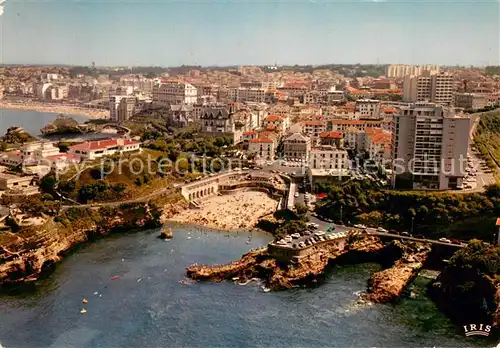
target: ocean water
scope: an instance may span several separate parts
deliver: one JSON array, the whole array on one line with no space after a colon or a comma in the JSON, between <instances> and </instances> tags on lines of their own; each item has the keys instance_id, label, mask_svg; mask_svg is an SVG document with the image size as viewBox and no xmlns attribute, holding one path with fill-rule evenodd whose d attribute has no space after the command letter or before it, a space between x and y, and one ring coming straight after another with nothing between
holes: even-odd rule
<instances>
[{"instance_id":1,"label":"ocean water","mask_svg":"<svg viewBox=\"0 0 500 348\"><path fill-rule=\"evenodd\" d=\"M66 257L49 278L38 282L32 291L20 293L4 293L0 295L0 343L5 347L206 347L399 347L444 346L448 347L495 346L481 338L467 338L435 306L426 295L425 288L428 278L418 277L404 298L398 304L378 305L357 305L359 293L365 290L370 274L379 269L379 265L367 264L339 268L332 271L326 283L314 289L299 288L286 291L264 293L257 281L244 286L231 282L214 283L178 282L185 279L185 267L193 263L225 263L238 258L249 249L266 245L272 237L264 233L253 232L250 244L245 244L251 232L222 232L185 225L173 225L174 238L169 241L158 240L159 229L112 236L84 246ZM88 304L82 304L82 298L88 299ZM83 307L87 310L86 314L79 313Z\"/></svg>"},{"instance_id":2,"label":"ocean water","mask_svg":"<svg viewBox=\"0 0 500 348\"><path fill-rule=\"evenodd\" d=\"M37 112L39 111L25 110L0 109L0 135L4 135L7 129L12 126L22 126L27 132L33 136L37 136L40 135L40 129L52 122L58 117L59 113ZM79 115L65 115L73 117L76 120L81 123L85 122L89 118Z\"/></svg>"}]
</instances>

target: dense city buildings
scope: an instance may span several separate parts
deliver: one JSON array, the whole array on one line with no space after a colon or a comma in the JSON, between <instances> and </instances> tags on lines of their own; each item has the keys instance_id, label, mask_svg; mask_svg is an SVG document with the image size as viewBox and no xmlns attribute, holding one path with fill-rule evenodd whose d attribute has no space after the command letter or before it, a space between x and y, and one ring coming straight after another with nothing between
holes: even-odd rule
<instances>
[{"instance_id":1,"label":"dense city buildings","mask_svg":"<svg viewBox=\"0 0 500 348\"><path fill-rule=\"evenodd\" d=\"M398 114L394 116L392 131L392 157L394 161L392 187L397 187L405 184L404 180L410 183L410 188L417 189L435 189L443 190L461 187L465 172L464 161L467 157L469 142L469 136L471 124L470 118L462 115L457 115L454 110L432 103L421 102L402 107Z\"/></svg>"}]
</instances>

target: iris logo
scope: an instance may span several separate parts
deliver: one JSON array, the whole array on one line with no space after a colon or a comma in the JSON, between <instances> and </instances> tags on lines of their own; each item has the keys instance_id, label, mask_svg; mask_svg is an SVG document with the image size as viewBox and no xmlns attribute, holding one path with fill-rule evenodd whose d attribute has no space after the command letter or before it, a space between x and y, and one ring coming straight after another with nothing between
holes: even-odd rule
<instances>
[{"instance_id":1,"label":"iris logo","mask_svg":"<svg viewBox=\"0 0 500 348\"><path fill-rule=\"evenodd\" d=\"M477 324L469 324L463 326L465 331L465 335L468 336L489 336L491 329L491 325Z\"/></svg>"}]
</instances>

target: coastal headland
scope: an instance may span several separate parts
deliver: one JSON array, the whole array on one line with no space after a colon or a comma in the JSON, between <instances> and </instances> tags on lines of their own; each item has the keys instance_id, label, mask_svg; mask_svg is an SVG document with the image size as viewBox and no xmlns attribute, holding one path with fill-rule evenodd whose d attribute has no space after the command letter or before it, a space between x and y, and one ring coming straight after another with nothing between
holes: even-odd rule
<instances>
[{"instance_id":1,"label":"coastal headland","mask_svg":"<svg viewBox=\"0 0 500 348\"><path fill-rule=\"evenodd\" d=\"M346 238L342 238L320 241L300 252L279 247L276 243L271 243L268 247L246 253L241 259L226 265L199 265L195 264L187 267L187 276L192 279L202 281L213 281L234 280L245 282L253 278L261 278L269 290L284 290L299 286L316 286L326 279L329 269L334 266L340 266L347 263L355 263L371 261L379 262L383 264L393 264L393 266L372 276L366 298L372 302L389 302L400 296L406 286L416 275L423 264L421 255L424 251L429 252L430 249L422 245L415 245L407 246L397 242L385 244L377 237L361 232L351 231Z\"/></svg>"},{"instance_id":2,"label":"coastal headland","mask_svg":"<svg viewBox=\"0 0 500 348\"><path fill-rule=\"evenodd\" d=\"M108 110L103 110L93 109L71 105L63 105L43 103L31 102L11 102L3 100L0 103L0 109L28 110L53 113L72 115L80 115L88 117L90 119L101 119L108 118L109 114Z\"/></svg>"}]
</instances>

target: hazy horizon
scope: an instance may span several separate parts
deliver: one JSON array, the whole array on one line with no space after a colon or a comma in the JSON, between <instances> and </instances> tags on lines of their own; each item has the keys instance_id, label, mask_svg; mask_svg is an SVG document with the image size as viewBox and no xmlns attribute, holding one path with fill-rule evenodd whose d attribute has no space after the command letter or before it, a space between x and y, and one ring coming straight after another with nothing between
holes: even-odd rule
<instances>
[{"instance_id":1,"label":"hazy horizon","mask_svg":"<svg viewBox=\"0 0 500 348\"><path fill-rule=\"evenodd\" d=\"M500 65L500 2L496 0L473 2L390 0L354 1L274 1L265 3L260 1L140 1L88 0L72 1L68 0L31 2L24 0L8 0L1 4L5 11L0 17L0 64L90 66L92 62L101 67L122 67L139 66L174 67L184 65L200 65L204 67L284 65L369 64L438 64L444 66L477 66Z\"/></svg>"}]
</instances>

